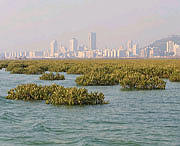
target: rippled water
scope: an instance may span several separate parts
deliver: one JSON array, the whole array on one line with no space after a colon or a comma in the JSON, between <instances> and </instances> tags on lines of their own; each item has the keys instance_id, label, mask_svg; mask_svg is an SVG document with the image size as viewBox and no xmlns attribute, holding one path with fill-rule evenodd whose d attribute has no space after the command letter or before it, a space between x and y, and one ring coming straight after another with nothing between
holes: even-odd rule
<instances>
[{"instance_id":1,"label":"rippled water","mask_svg":"<svg viewBox=\"0 0 180 146\"><path fill-rule=\"evenodd\" d=\"M65 75L66 79L65 81L40 81L38 75L17 75L9 74L8 72L0 71L0 145L69 145L73 146L77 145L79 146L83 145L92 146L101 145L105 146L118 145L129 145L134 146L143 145L160 145L165 146L180 145L180 83L172 83L168 82L166 90L144 91L121 91L119 86L95 87L86 87L91 91L100 91L104 93L107 101L108 99L111 104L94 106L86 106L82 107L78 106L72 107L47 105L42 102L33 102L13 101L5 99L8 90L15 87L20 84L27 83L49 84L56 83L65 87L76 86L75 81L76 75Z\"/></svg>"}]
</instances>

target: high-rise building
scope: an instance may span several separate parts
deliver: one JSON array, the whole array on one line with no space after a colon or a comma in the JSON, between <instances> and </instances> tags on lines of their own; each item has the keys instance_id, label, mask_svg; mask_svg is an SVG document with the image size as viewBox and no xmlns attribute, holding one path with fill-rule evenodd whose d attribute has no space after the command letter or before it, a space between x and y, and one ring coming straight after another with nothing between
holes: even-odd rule
<instances>
[{"instance_id":1,"label":"high-rise building","mask_svg":"<svg viewBox=\"0 0 180 146\"><path fill-rule=\"evenodd\" d=\"M50 45L50 57L54 57L56 50L58 50L58 45L56 40L53 40Z\"/></svg>"},{"instance_id":2,"label":"high-rise building","mask_svg":"<svg viewBox=\"0 0 180 146\"><path fill-rule=\"evenodd\" d=\"M175 48L174 45L175 47L175 43L172 41L168 41L167 44L166 49L167 53L175 53L175 49L174 51Z\"/></svg>"},{"instance_id":3,"label":"high-rise building","mask_svg":"<svg viewBox=\"0 0 180 146\"><path fill-rule=\"evenodd\" d=\"M132 55L135 56L137 55L137 45L135 43L132 48Z\"/></svg>"},{"instance_id":4,"label":"high-rise building","mask_svg":"<svg viewBox=\"0 0 180 146\"><path fill-rule=\"evenodd\" d=\"M88 45L89 49L94 50L96 50L96 33L92 32L88 34L88 41L89 47Z\"/></svg>"},{"instance_id":5,"label":"high-rise building","mask_svg":"<svg viewBox=\"0 0 180 146\"><path fill-rule=\"evenodd\" d=\"M175 54L173 55L177 56L180 56L180 45L175 44L174 48L175 50Z\"/></svg>"},{"instance_id":6,"label":"high-rise building","mask_svg":"<svg viewBox=\"0 0 180 146\"><path fill-rule=\"evenodd\" d=\"M127 43L127 49L130 53L132 51L133 45L133 43L130 39Z\"/></svg>"},{"instance_id":7,"label":"high-rise building","mask_svg":"<svg viewBox=\"0 0 180 146\"><path fill-rule=\"evenodd\" d=\"M71 52L77 51L78 46L78 42L76 38L72 38L70 41L70 47L69 48Z\"/></svg>"}]
</instances>

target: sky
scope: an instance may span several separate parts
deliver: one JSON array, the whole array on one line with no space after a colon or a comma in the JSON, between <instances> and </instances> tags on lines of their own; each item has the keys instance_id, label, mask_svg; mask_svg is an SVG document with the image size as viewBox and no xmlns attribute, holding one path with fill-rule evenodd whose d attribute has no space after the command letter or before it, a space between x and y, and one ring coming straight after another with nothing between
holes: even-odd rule
<instances>
[{"instance_id":1,"label":"sky","mask_svg":"<svg viewBox=\"0 0 180 146\"><path fill-rule=\"evenodd\" d=\"M149 42L169 35L180 34L180 0L0 0L0 51L8 50L27 49L38 49L48 48L51 41L56 40L63 45L68 47L68 43L71 38L75 37L79 40L79 44L87 43L88 36L88 32L97 32L97 45L99 48L108 47L119 47L120 45L128 40L141 40L140 42Z\"/></svg>"}]
</instances>

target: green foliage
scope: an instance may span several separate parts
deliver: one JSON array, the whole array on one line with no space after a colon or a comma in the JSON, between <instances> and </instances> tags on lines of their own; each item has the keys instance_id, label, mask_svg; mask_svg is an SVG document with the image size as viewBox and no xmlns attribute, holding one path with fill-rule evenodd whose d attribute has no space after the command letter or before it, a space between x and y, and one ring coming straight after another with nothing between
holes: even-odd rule
<instances>
[{"instance_id":1,"label":"green foliage","mask_svg":"<svg viewBox=\"0 0 180 146\"><path fill-rule=\"evenodd\" d=\"M8 93L7 99L16 100L32 101L35 100L45 100L46 102L46 104L61 105L91 105L104 104L106 103L104 100L105 98L103 93L96 93L98 92L91 93L93 92L90 93L89 94L87 89L79 89L75 87L73 88L65 88L65 87L54 84L49 86L39 86L35 84L23 84L25 85L20 85L15 88L10 90Z\"/></svg>"},{"instance_id":2,"label":"green foliage","mask_svg":"<svg viewBox=\"0 0 180 146\"><path fill-rule=\"evenodd\" d=\"M21 67L15 67L17 68L13 68L10 73L13 74L24 74L24 69Z\"/></svg>"},{"instance_id":3,"label":"green foliage","mask_svg":"<svg viewBox=\"0 0 180 146\"><path fill-rule=\"evenodd\" d=\"M20 74L24 73L24 69L28 66L27 64L19 61L11 61L13 62L9 62L8 67L7 65L6 70L12 72L10 73Z\"/></svg>"},{"instance_id":4,"label":"green foliage","mask_svg":"<svg viewBox=\"0 0 180 146\"><path fill-rule=\"evenodd\" d=\"M89 72L90 70L90 68L84 65L80 64L76 66L72 66L67 70L67 74L84 74Z\"/></svg>"},{"instance_id":5,"label":"green foliage","mask_svg":"<svg viewBox=\"0 0 180 146\"><path fill-rule=\"evenodd\" d=\"M178 72L174 72L170 77L169 80L172 82L180 82L180 71L176 71Z\"/></svg>"},{"instance_id":6,"label":"green foliage","mask_svg":"<svg viewBox=\"0 0 180 146\"><path fill-rule=\"evenodd\" d=\"M40 78L40 80L65 80L65 79L64 75L62 75L58 73L55 74L51 72L52 73L44 73Z\"/></svg>"},{"instance_id":7,"label":"green foliage","mask_svg":"<svg viewBox=\"0 0 180 146\"><path fill-rule=\"evenodd\" d=\"M99 73L93 72L95 73L91 73L84 75L81 76L76 78L76 80L75 80L78 85L87 86L102 86L115 85L119 83L115 80L116 79L112 77L111 74L107 74Z\"/></svg>"},{"instance_id":8,"label":"green foliage","mask_svg":"<svg viewBox=\"0 0 180 146\"><path fill-rule=\"evenodd\" d=\"M8 61L0 61L0 69L7 68L8 64Z\"/></svg>"},{"instance_id":9,"label":"green foliage","mask_svg":"<svg viewBox=\"0 0 180 146\"><path fill-rule=\"evenodd\" d=\"M46 70L47 72L46 68L44 68L41 66L31 65L26 68L25 69L25 74L31 74L34 75L32 74L36 75L44 73Z\"/></svg>"},{"instance_id":10,"label":"green foliage","mask_svg":"<svg viewBox=\"0 0 180 146\"><path fill-rule=\"evenodd\" d=\"M129 73L131 74L126 74L124 78L120 80L120 84L123 88L128 89L141 89L146 90L161 89L165 89L166 85L166 82L162 80L158 77L153 77L146 75L144 75L140 73Z\"/></svg>"},{"instance_id":11,"label":"green foliage","mask_svg":"<svg viewBox=\"0 0 180 146\"><path fill-rule=\"evenodd\" d=\"M48 95L47 97L43 96L46 95L46 90L44 90L42 86L39 86L35 84L24 84L26 85L21 85L17 86L17 88L12 89L9 91L8 92L8 96L6 97L7 99L18 100L26 100L24 101L33 100L42 100L48 98Z\"/></svg>"},{"instance_id":12,"label":"green foliage","mask_svg":"<svg viewBox=\"0 0 180 146\"><path fill-rule=\"evenodd\" d=\"M98 92L92 93L88 93L88 90L83 88L81 89L75 88L77 87L71 88L65 88L61 86L58 86L57 89L47 101L46 99L46 103L50 104L59 105L90 105L105 104L104 97L103 93L96 93Z\"/></svg>"},{"instance_id":13,"label":"green foliage","mask_svg":"<svg viewBox=\"0 0 180 146\"><path fill-rule=\"evenodd\" d=\"M66 72L69 74L79 74L83 76L77 77L76 81L77 85L90 86L99 86L112 85L116 85L125 78L129 74L135 73L136 74L141 74L151 79L158 77L161 79L164 78L169 79L172 81L178 81L179 75L175 75L176 70L180 70L180 60L172 60L32 60L10 61L1 61L0 63L2 67L6 67L6 70L12 73L27 74L42 74L47 71L54 72ZM147 82L150 84L150 87L153 82ZM129 78L129 80L133 79L135 78ZM148 80L150 79L145 79Z\"/></svg>"}]
</instances>

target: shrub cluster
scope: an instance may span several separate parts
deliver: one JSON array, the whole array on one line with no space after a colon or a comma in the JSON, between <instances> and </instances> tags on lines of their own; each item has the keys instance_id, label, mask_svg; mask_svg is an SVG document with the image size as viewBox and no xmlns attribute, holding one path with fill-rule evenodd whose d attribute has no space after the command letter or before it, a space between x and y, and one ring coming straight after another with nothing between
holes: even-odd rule
<instances>
[{"instance_id":1,"label":"shrub cluster","mask_svg":"<svg viewBox=\"0 0 180 146\"><path fill-rule=\"evenodd\" d=\"M46 73L42 74L42 77L41 75L40 80L65 80L65 76L58 73L55 74L51 72L52 73Z\"/></svg>"},{"instance_id":2,"label":"shrub cluster","mask_svg":"<svg viewBox=\"0 0 180 146\"><path fill-rule=\"evenodd\" d=\"M65 88L65 87L54 84L49 86L44 86L33 84L22 84L24 85L20 85L15 88L10 90L8 93L7 99L16 100L32 101L35 100L45 100L46 104L61 105L92 105L103 104L107 103L104 100L105 98L103 93L98 93L96 92L92 93L88 93L88 90L83 88L79 89L75 87L73 88Z\"/></svg>"},{"instance_id":3,"label":"shrub cluster","mask_svg":"<svg viewBox=\"0 0 180 146\"><path fill-rule=\"evenodd\" d=\"M7 68L8 64L8 61L0 61L0 70L4 68Z\"/></svg>"},{"instance_id":4,"label":"shrub cluster","mask_svg":"<svg viewBox=\"0 0 180 146\"><path fill-rule=\"evenodd\" d=\"M113 85L117 85L118 83L115 78L112 78L114 77L110 74L106 74L93 72L94 73L91 73L77 77L75 81L76 81L77 85L86 86L106 86Z\"/></svg>"},{"instance_id":5,"label":"shrub cluster","mask_svg":"<svg viewBox=\"0 0 180 146\"><path fill-rule=\"evenodd\" d=\"M166 85L166 82L161 79L158 77L153 77L146 75L144 75L140 73L135 73L133 74L127 74L121 81L120 79L120 84L123 88L128 89L141 89L146 90L161 89L165 89Z\"/></svg>"},{"instance_id":6,"label":"shrub cluster","mask_svg":"<svg viewBox=\"0 0 180 146\"><path fill-rule=\"evenodd\" d=\"M180 82L180 72L175 72L170 76L169 80L172 82Z\"/></svg>"},{"instance_id":7,"label":"shrub cluster","mask_svg":"<svg viewBox=\"0 0 180 146\"><path fill-rule=\"evenodd\" d=\"M168 79L171 81L179 81L179 74L175 73L178 68L180 71L180 64L179 60L173 60L36 60L16 61L12 61L0 62L1 63L0 67L6 67L6 70L12 73L25 74L41 74L47 71L54 72L65 72L69 74L79 74L82 76L77 77L76 81L77 85L90 86L99 86L114 85L118 84L122 85L121 82L129 77L129 82L133 82L134 78L139 78L139 74L144 75L146 79L143 78L144 81L141 82L141 85L144 82L150 86L145 85L140 88L144 89L151 89L151 88L155 89L159 87L155 81L151 81L157 79L157 82L164 78ZM129 88L128 82L124 82L124 84L127 83L127 86L121 86L124 88ZM130 77L131 73L137 75L137 77ZM133 88L139 88L139 86L134 85ZM140 82L136 83L140 84Z\"/></svg>"}]
</instances>

